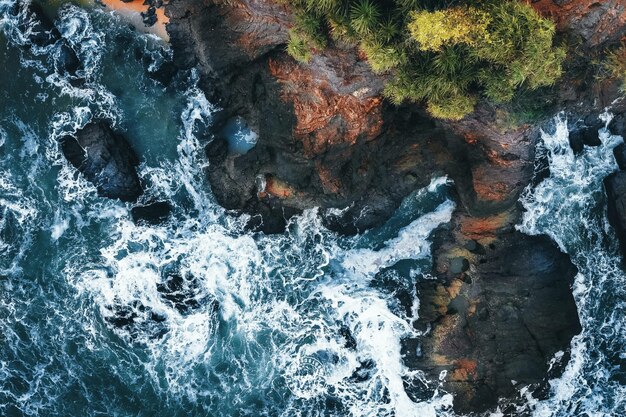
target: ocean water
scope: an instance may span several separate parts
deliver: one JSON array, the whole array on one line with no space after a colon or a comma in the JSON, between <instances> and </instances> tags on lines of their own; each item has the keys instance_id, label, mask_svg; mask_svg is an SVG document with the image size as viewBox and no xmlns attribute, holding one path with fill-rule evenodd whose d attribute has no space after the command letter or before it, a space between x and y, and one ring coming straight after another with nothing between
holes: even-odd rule
<instances>
[{"instance_id":1,"label":"ocean water","mask_svg":"<svg viewBox=\"0 0 626 417\"><path fill-rule=\"evenodd\" d=\"M101 10L62 5L55 24L82 61L84 83L73 82L53 69L57 45L39 49L25 41L24 30L7 11L14 0L0 0L0 233L0 416L452 416L452 396L439 388L429 400L413 402L403 387L424 376L403 366L399 342L406 337L420 337L412 325L417 313L408 314L395 295L399 290L416 297L413 284L431 269L429 233L450 219L454 207L446 178L434 178L429 186L410 195L386 225L355 237L342 237L323 228L317 210L309 210L293 220L285 233L271 236L245 231L245 220L217 206L202 170L208 165L203 153L215 108L197 87L193 71L174 88L165 89L146 73L171 57L159 40L133 32L125 23ZM576 157L568 150L566 121L558 119L555 132L544 134L545 151L552 175L535 190L529 190L521 200L528 210L520 227L526 233L548 233L581 269L574 288L584 330L573 342L573 357L563 377L553 381L550 399L539 402L523 391L527 400L521 410L540 416L623 415L624 406L624 283L614 238L606 220L601 179L616 168L610 149L622 139L603 132L603 145ZM125 134L142 159L138 172L147 189L140 202L167 200L174 206L170 219L161 225L134 225L130 215L132 205L102 198L63 158L56 140L97 118L106 118Z\"/></svg>"}]
</instances>

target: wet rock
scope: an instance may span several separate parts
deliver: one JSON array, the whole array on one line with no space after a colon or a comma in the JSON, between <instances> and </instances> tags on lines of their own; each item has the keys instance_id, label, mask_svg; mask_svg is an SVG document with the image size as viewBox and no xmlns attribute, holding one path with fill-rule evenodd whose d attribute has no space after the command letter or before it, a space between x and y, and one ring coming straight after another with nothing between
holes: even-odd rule
<instances>
[{"instance_id":1,"label":"wet rock","mask_svg":"<svg viewBox=\"0 0 626 417\"><path fill-rule=\"evenodd\" d=\"M144 306L141 302L136 300L127 305L123 304L117 304L105 307L111 313L105 316L105 321L126 333L132 340L137 341L145 338L154 339L159 339L167 333L168 329L166 325L166 317L160 314L155 312L149 307Z\"/></svg>"},{"instance_id":2,"label":"wet rock","mask_svg":"<svg viewBox=\"0 0 626 417\"><path fill-rule=\"evenodd\" d=\"M626 171L620 171L610 175L605 179L604 184L607 196L607 204L608 208L607 212L609 221L613 227L620 242L622 253L626 255Z\"/></svg>"},{"instance_id":3,"label":"wet rock","mask_svg":"<svg viewBox=\"0 0 626 417\"><path fill-rule=\"evenodd\" d=\"M449 269L452 274L459 274L468 270L470 265L468 260L466 258L460 257L455 257L450 261L450 265Z\"/></svg>"},{"instance_id":4,"label":"wet rock","mask_svg":"<svg viewBox=\"0 0 626 417\"><path fill-rule=\"evenodd\" d=\"M131 209L131 213L134 223L145 223L155 225L161 224L169 218L172 208L169 202L165 201L159 201L148 204L136 206Z\"/></svg>"},{"instance_id":5,"label":"wet rock","mask_svg":"<svg viewBox=\"0 0 626 417\"><path fill-rule=\"evenodd\" d=\"M500 224L496 229L482 231L492 243L488 257L466 273L471 279L462 281L436 270L438 280L424 280L416 283L420 302L418 329L432 329L427 337L422 337L420 355L412 354L411 349L406 350L405 361L410 368L423 370L431 380L437 380L441 371L448 371L444 387L455 394L454 408L459 412L480 412L495 408L500 398L516 398L519 387L529 384L538 389L547 384L548 363L557 352L568 350L572 337L581 331L575 302L570 289L577 270L569 259L547 237L527 236ZM437 259L444 258L447 251L455 248L451 235L446 231L435 249ZM457 216L461 224L461 230L469 231L472 226Z\"/></svg>"},{"instance_id":6,"label":"wet rock","mask_svg":"<svg viewBox=\"0 0 626 417\"><path fill-rule=\"evenodd\" d=\"M69 75L75 77L77 71L81 68L81 63L76 53L73 49L62 37L60 33L52 21L48 17L37 3L30 1L18 1L14 5L10 12L15 16L18 16L18 26L21 32L26 34L27 42L38 47L46 47L58 43L57 49L54 55L54 63L56 71L62 75Z\"/></svg>"},{"instance_id":7,"label":"wet rock","mask_svg":"<svg viewBox=\"0 0 626 417\"><path fill-rule=\"evenodd\" d=\"M81 63L73 49L68 45L66 43L62 43L59 47L57 52L55 55L55 67L58 73L64 75L76 76L77 72L81 67Z\"/></svg>"},{"instance_id":8,"label":"wet rock","mask_svg":"<svg viewBox=\"0 0 626 417\"><path fill-rule=\"evenodd\" d=\"M68 161L85 176L87 180L97 187L99 195L128 202L136 200L143 192L136 169L139 161L135 153L125 138L112 130L106 122L102 121L91 122L73 136L67 136L60 139L61 148Z\"/></svg>"},{"instance_id":9,"label":"wet rock","mask_svg":"<svg viewBox=\"0 0 626 417\"><path fill-rule=\"evenodd\" d=\"M569 135L570 146L576 154L581 154L585 146L601 146L601 141L598 132L603 126L603 123L599 122L589 125L584 125L580 127L574 127Z\"/></svg>"},{"instance_id":10,"label":"wet rock","mask_svg":"<svg viewBox=\"0 0 626 417\"><path fill-rule=\"evenodd\" d=\"M613 152L617 163L621 171L622 170L626 170L626 143L622 143L620 144L614 148Z\"/></svg>"},{"instance_id":11,"label":"wet rock","mask_svg":"<svg viewBox=\"0 0 626 417\"><path fill-rule=\"evenodd\" d=\"M176 66L170 61L166 61L161 64L156 70L152 71L148 71L148 76L153 79L162 84L163 86L168 87L173 81L178 74L178 70Z\"/></svg>"},{"instance_id":12,"label":"wet rock","mask_svg":"<svg viewBox=\"0 0 626 417\"><path fill-rule=\"evenodd\" d=\"M157 23L158 19L156 15L157 14L151 13L153 14L146 14L142 13L143 22L145 25L146 26L152 26Z\"/></svg>"}]
</instances>

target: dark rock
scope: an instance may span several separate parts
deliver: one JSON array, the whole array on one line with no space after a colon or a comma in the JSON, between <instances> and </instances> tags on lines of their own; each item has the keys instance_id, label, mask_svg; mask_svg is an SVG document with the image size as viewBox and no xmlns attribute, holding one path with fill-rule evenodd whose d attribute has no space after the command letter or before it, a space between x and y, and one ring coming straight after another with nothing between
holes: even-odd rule
<instances>
[{"instance_id":1,"label":"dark rock","mask_svg":"<svg viewBox=\"0 0 626 417\"><path fill-rule=\"evenodd\" d=\"M178 68L170 61L164 61L159 67L159 68L153 71L148 71L148 76L162 84L163 86L168 87L172 82L178 73Z\"/></svg>"},{"instance_id":2,"label":"dark rock","mask_svg":"<svg viewBox=\"0 0 626 417\"><path fill-rule=\"evenodd\" d=\"M589 125L584 125L580 127L576 126L572 128L569 135L570 147L578 154L582 153L584 146L601 146L601 141L597 132L604 126L595 116L596 122Z\"/></svg>"},{"instance_id":3,"label":"dark rock","mask_svg":"<svg viewBox=\"0 0 626 417\"><path fill-rule=\"evenodd\" d=\"M59 45L57 53L55 55L55 67L58 73L65 75L76 76L77 71L81 68L81 63L78 57L75 52L68 44L64 42Z\"/></svg>"},{"instance_id":4,"label":"dark rock","mask_svg":"<svg viewBox=\"0 0 626 417\"><path fill-rule=\"evenodd\" d=\"M626 171L622 171L611 174L607 177L604 182L607 198L607 212L609 222L615 230L617 236L620 242L622 253L626 255Z\"/></svg>"},{"instance_id":5,"label":"dark rock","mask_svg":"<svg viewBox=\"0 0 626 417\"><path fill-rule=\"evenodd\" d=\"M479 246L478 242L477 241L472 239L465 243L464 248L471 252L473 252L477 250Z\"/></svg>"},{"instance_id":6,"label":"dark rock","mask_svg":"<svg viewBox=\"0 0 626 417\"><path fill-rule=\"evenodd\" d=\"M210 160L215 161L221 164L225 161L228 154L228 144L227 140L221 137L215 137L206 145L205 150L206 155Z\"/></svg>"},{"instance_id":7,"label":"dark rock","mask_svg":"<svg viewBox=\"0 0 626 417\"><path fill-rule=\"evenodd\" d=\"M62 37L60 33L38 4L32 1L27 1L19 0L14 6L11 11L15 16L19 16L18 26L21 32L27 34L27 40L34 45L41 47L47 46L53 44Z\"/></svg>"},{"instance_id":8,"label":"dark rock","mask_svg":"<svg viewBox=\"0 0 626 417\"><path fill-rule=\"evenodd\" d=\"M113 131L105 121L91 122L73 136L67 136L60 139L61 148L68 161L76 168L91 182L97 187L99 195L110 198L118 198L123 201L135 201L143 192L136 169L139 161L136 155L124 137Z\"/></svg>"},{"instance_id":9,"label":"dark rock","mask_svg":"<svg viewBox=\"0 0 626 417\"><path fill-rule=\"evenodd\" d=\"M149 307L144 306L140 301L134 301L127 305L121 304L110 305L105 308L111 312L111 315L105 316L105 321L119 329L124 331L132 340L137 340L146 337L153 339L159 339L167 333L166 318L160 314L155 312Z\"/></svg>"},{"instance_id":10,"label":"dark rock","mask_svg":"<svg viewBox=\"0 0 626 417\"><path fill-rule=\"evenodd\" d=\"M420 304L418 328L432 327L431 333L422 339L421 355L411 355L409 350L405 358L408 367L423 370L431 380L436 380L443 369L449 371L445 386L455 394L455 409L460 412L479 412L495 408L499 398L515 398L518 386L544 383L550 360L557 351L567 351L573 336L581 331L575 302L570 289L577 271L567 256L546 237L527 236L515 230L499 236L490 254L489 262L477 264L469 274L472 281L448 280L444 274L439 281L426 280L418 282L417 288ZM512 379L520 385L513 386Z\"/></svg>"},{"instance_id":11,"label":"dark rock","mask_svg":"<svg viewBox=\"0 0 626 417\"><path fill-rule=\"evenodd\" d=\"M466 258L460 257L456 257L451 260L449 269L452 274L459 274L468 270L470 265L468 260Z\"/></svg>"},{"instance_id":12,"label":"dark rock","mask_svg":"<svg viewBox=\"0 0 626 417\"><path fill-rule=\"evenodd\" d=\"M77 55L70 45L63 39L59 31L37 3L30 1L18 1L10 12L15 16L19 16L18 23L20 31L26 34L28 43L41 47L45 47L58 43L54 56L54 63L56 71L62 75L69 75L75 77L77 71L81 68L81 63Z\"/></svg>"},{"instance_id":13,"label":"dark rock","mask_svg":"<svg viewBox=\"0 0 626 417\"><path fill-rule=\"evenodd\" d=\"M158 19L156 15L154 14L144 15L142 12L143 22L146 26L152 26L156 23Z\"/></svg>"},{"instance_id":14,"label":"dark rock","mask_svg":"<svg viewBox=\"0 0 626 417\"><path fill-rule=\"evenodd\" d=\"M613 152L617 163L621 171L622 170L626 170L626 143L622 143L620 144L614 148Z\"/></svg>"},{"instance_id":15,"label":"dark rock","mask_svg":"<svg viewBox=\"0 0 626 417\"><path fill-rule=\"evenodd\" d=\"M169 202L163 201L160 201L148 204L136 206L131 209L131 213L134 223L146 223L156 225L162 223L167 220L171 212L172 208Z\"/></svg>"}]
</instances>

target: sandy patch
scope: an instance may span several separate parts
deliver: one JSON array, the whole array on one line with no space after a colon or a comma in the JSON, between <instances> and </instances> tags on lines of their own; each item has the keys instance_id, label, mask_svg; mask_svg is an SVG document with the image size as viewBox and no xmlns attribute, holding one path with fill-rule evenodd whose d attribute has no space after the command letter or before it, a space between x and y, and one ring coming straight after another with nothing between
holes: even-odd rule
<instances>
[{"instance_id":1,"label":"sandy patch","mask_svg":"<svg viewBox=\"0 0 626 417\"><path fill-rule=\"evenodd\" d=\"M99 0L106 8L118 14L130 23L139 31L158 36L166 42L169 42L169 36L166 30L166 25L169 21L169 18L165 15L163 7L156 9L157 22L152 26L146 26L143 22L141 12L146 12L150 6L143 4L143 0L137 0L127 3L123 2L120 0Z\"/></svg>"}]
</instances>

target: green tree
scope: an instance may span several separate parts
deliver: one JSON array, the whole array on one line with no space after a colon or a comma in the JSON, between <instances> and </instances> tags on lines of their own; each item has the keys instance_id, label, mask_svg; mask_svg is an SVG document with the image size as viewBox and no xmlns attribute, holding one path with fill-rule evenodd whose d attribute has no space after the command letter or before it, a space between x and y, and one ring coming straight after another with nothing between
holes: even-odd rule
<instances>
[{"instance_id":1,"label":"green tree","mask_svg":"<svg viewBox=\"0 0 626 417\"><path fill-rule=\"evenodd\" d=\"M562 75L562 64L566 54L565 48L553 46L555 27L551 21L543 18L527 3L516 0L487 0L457 1L444 2L433 0L282 0L289 3L295 11L296 18L287 47L288 53L301 62L308 62L313 54L319 52L331 42L346 42L359 47L375 73L388 73L385 95L395 104L407 100L424 104L434 117L459 119L471 112L481 96L494 103L505 103L515 100L517 91L524 89L527 93L553 84ZM623 63L624 59L616 55L607 62L626 80L626 71L620 70L616 63Z\"/></svg>"}]
</instances>

